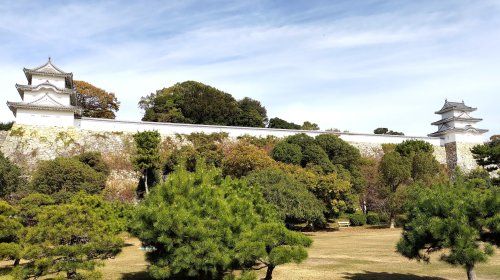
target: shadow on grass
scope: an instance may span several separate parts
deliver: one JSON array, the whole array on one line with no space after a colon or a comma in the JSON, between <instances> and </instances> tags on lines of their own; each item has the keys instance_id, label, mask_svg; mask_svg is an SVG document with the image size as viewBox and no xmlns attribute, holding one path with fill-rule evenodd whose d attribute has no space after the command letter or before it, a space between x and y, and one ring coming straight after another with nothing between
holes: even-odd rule
<instances>
[{"instance_id":1,"label":"shadow on grass","mask_svg":"<svg viewBox=\"0 0 500 280\"><path fill-rule=\"evenodd\" d=\"M121 279L126 280L149 280L154 279L150 277L148 272L146 271L140 271L142 272L138 272L124 273Z\"/></svg>"},{"instance_id":2,"label":"shadow on grass","mask_svg":"<svg viewBox=\"0 0 500 280\"><path fill-rule=\"evenodd\" d=\"M358 280L384 280L382 279L391 280L446 280L445 278L437 277L424 276L420 276L412 274L393 273L381 272L375 272L366 271L358 273L345 273L343 279Z\"/></svg>"}]
</instances>

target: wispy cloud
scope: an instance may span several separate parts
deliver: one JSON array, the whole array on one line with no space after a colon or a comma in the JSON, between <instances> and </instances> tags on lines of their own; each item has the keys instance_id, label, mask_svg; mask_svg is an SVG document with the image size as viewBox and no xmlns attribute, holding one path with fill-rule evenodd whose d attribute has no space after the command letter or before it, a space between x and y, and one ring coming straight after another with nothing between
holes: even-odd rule
<instances>
[{"instance_id":1,"label":"wispy cloud","mask_svg":"<svg viewBox=\"0 0 500 280\"><path fill-rule=\"evenodd\" d=\"M433 114L445 98L461 100L479 108L477 115L486 119L481 125L499 133L500 113L498 109L500 84L495 73L500 73L500 20L495 16L500 10L497 1L433 1L363 2L341 1L209 1L157 1L33 2L15 1L0 3L0 88L3 101L19 99L12 84L23 81L21 67L41 64L49 54L64 69L72 71L77 79L83 79L116 93L122 103L119 118L139 119L141 114L136 105L140 97L160 88L189 79L205 82L240 97L248 96L262 100L271 116L277 116L300 122L307 120L318 122L322 128L336 127L352 131L368 132L379 126L386 126L412 134L422 135L433 131L430 122L436 118ZM11 118L11 114L5 106L0 106L0 117Z\"/></svg>"}]
</instances>

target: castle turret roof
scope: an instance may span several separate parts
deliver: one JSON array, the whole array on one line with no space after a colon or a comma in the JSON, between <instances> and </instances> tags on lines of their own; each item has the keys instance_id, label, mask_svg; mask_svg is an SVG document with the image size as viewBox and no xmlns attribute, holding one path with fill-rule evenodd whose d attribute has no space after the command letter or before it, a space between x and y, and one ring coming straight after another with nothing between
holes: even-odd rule
<instances>
[{"instance_id":1,"label":"castle turret roof","mask_svg":"<svg viewBox=\"0 0 500 280\"><path fill-rule=\"evenodd\" d=\"M30 84L31 84L33 75L39 75L50 76L61 77L65 78L67 86L70 88L74 87L73 86L73 74L70 72L65 72L53 64L50 57L49 57L48 61L44 64L40 66L31 69L27 68L24 68L23 70L29 83Z\"/></svg>"},{"instance_id":2,"label":"castle turret roof","mask_svg":"<svg viewBox=\"0 0 500 280\"><path fill-rule=\"evenodd\" d=\"M464 102L450 102L446 100L444 105L443 106L440 110L435 112L437 114L441 114L452 110L456 110L460 111L469 112L475 111L477 108L470 107L464 104Z\"/></svg>"}]
</instances>

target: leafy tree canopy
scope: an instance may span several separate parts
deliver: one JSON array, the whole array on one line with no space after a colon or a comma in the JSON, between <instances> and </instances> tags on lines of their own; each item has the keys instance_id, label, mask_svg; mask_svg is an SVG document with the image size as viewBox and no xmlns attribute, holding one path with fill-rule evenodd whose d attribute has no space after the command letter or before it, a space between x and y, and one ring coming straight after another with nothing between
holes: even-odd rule
<instances>
[{"instance_id":1,"label":"leafy tree canopy","mask_svg":"<svg viewBox=\"0 0 500 280\"><path fill-rule=\"evenodd\" d=\"M139 105L145 112L142 120L146 121L205 124L230 125L257 127L264 127L267 119L266 110L258 101L248 98L237 101L228 93L219 90L213 87L194 81L186 81L158 91L142 98Z\"/></svg>"},{"instance_id":2,"label":"leafy tree canopy","mask_svg":"<svg viewBox=\"0 0 500 280\"><path fill-rule=\"evenodd\" d=\"M260 186L265 199L272 205L276 207L283 220L289 223L293 223L306 222L310 227L317 226L322 227L325 223L324 211L326 210L323 204L308 190L306 186L297 180L291 175L281 170L274 168L270 168L251 173L247 178L250 184Z\"/></svg>"},{"instance_id":3,"label":"leafy tree canopy","mask_svg":"<svg viewBox=\"0 0 500 280\"><path fill-rule=\"evenodd\" d=\"M75 79L74 83L77 93L76 100L77 98L77 104L83 108L83 116L88 117L101 118L115 119L115 114L119 109L120 103L114 94L115 93L110 93L89 83L82 81L76 81Z\"/></svg>"},{"instance_id":4,"label":"leafy tree canopy","mask_svg":"<svg viewBox=\"0 0 500 280\"><path fill-rule=\"evenodd\" d=\"M300 129L302 128L301 125L296 124L291 122L288 122L284 120L277 117L273 118L272 117L269 121L268 127L271 128L290 129Z\"/></svg>"}]
</instances>

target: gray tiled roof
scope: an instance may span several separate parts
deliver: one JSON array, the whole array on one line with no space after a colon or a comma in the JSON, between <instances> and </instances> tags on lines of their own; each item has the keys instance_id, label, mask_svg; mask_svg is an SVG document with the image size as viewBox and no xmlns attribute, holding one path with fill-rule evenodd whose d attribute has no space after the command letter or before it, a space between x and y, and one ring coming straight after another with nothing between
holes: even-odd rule
<instances>
[{"instance_id":1,"label":"gray tiled roof","mask_svg":"<svg viewBox=\"0 0 500 280\"><path fill-rule=\"evenodd\" d=\"M470 107L464 104L464 102L450 102L446 100L444 105L443 106L440 110L435 112L437 114L441 114L452 110L465 111L469 112L477 110L475 109L477 108Z\"/></svg>"}]
</instances>

